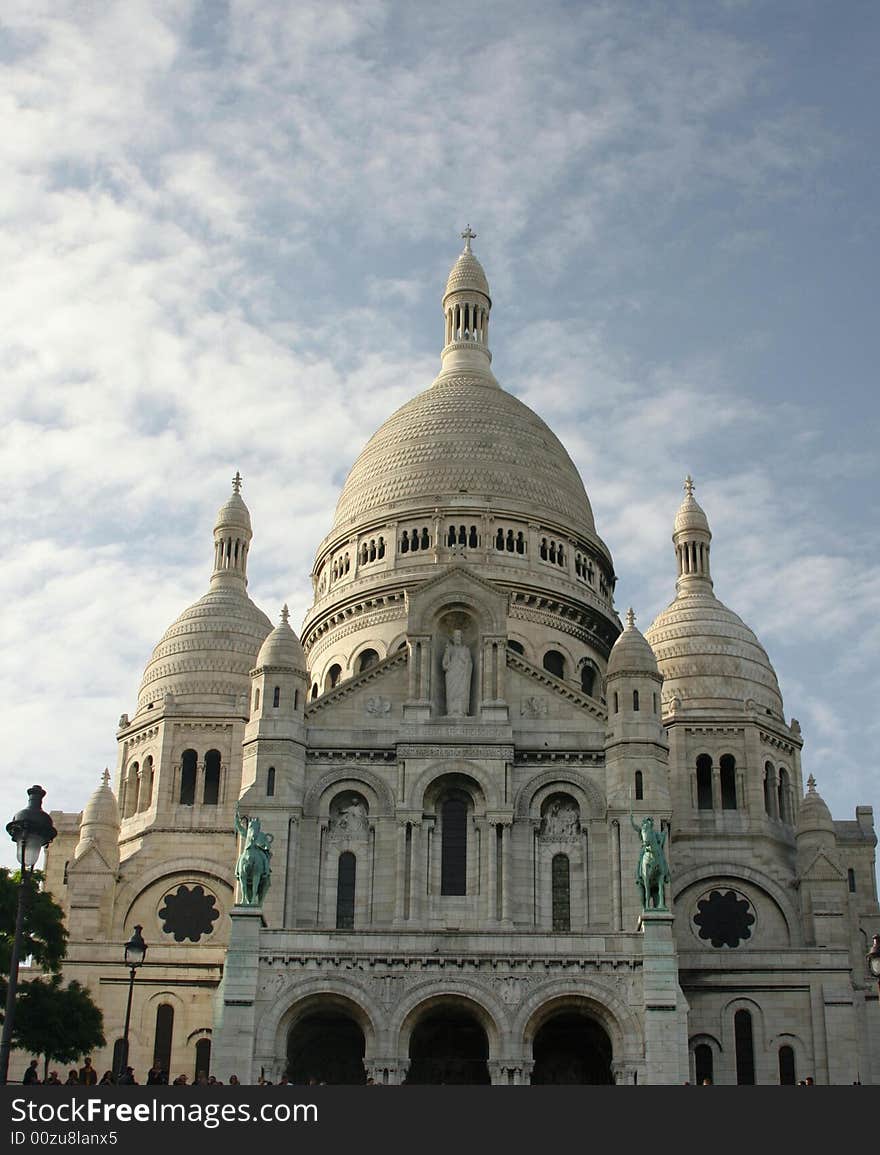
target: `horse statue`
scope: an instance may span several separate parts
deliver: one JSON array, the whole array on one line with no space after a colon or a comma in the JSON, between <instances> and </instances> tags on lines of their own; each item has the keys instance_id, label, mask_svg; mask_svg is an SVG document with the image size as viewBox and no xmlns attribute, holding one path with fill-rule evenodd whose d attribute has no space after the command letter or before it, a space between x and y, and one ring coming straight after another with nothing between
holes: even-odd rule
<instances>
[{"instance_id":1,"label":"horse statue","mask_svg":"<svg viewBox=\"0 0 880 1155\"><path fill-rule=\"evenodd\" d=\"M665 902L665 886L670 883L670 873L664 850L666 839L666 831L657 832L654 828L653 818L648 815L639 825L634 820L630 812L630 821L633 828L640 836L642 846L636 870L636 882L641 894L643 911L652 909L664 911L668 909Z\"/></svg>"},{"instance_id":2,"label":"horse statue","mask_svg":"<svg viewBox=\"0 0 880 1155\"><path fill-rule=\"evenodd\" d=\"M271 846L274 836L261 830L261 820L257 817L242 816L236 801L235 814L235 831L246 840L237 861L235 873L239 885L242 906L261 906L269 886L271 870L270 868Z\"/></svg>"}]
</instances>

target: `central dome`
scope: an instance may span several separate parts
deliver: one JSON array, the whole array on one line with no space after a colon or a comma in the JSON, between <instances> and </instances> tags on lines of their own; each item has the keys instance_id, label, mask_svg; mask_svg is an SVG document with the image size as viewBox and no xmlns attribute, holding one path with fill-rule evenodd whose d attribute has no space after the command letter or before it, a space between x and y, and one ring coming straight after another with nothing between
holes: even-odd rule
<instances>
[{"instance_id":1,"label":"central dome","mask_svg":"<svg viewBox=\"0 0 880 1155\"><path fill-rule=\"evenodd\" d=\"M596 539L592 510L578 471L561 442L541 418L520 400L498 387L491 378L468 373L440 377L434 385L405 404L384 423L367 444L351 469L337 505L333 532L392 507L396 510L454 505L462 496L488 502L492 508L516 509L563 524L576 533Z\"/></svg>"}]
</instances>

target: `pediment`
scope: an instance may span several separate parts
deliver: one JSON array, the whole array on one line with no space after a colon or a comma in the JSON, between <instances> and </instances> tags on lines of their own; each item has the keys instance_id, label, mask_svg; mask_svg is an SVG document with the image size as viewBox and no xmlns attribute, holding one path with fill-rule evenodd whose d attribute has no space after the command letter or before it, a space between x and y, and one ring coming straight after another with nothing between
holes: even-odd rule
<instances>
[{"instance_id":1,"label":"pediment","mask_svg":"<svg viewBox=\"0 0 880 1155\"><path fill-rule=\"evenodd\" d=\"M335 688L307 705L305 715L306 725L322 728L333 728L342 724L360 729L383 728L390 724L399 725L401 721L401 704L407 697L407 671L408 653L404 648L363 672L342 682Z\"/></svg>"},{"instance_id":2,"label":"pediment","mask_svg":"<svg viewBox=\"0 0 880 1155\"><path fill-rule=\"evenodd\" d=\"M817 882L845 882L846 875L843 869L829 857L825 850L820 849L809 865L800 875L800 881Z\"/></svg>"},{"instance_id":3,"label":"pediment","mask_svg":"<svg viewBox=\"0 0 880 1155\"><path fill-rule=\"evenodd\" d=\"M68 876L76 874L87 874L113 872L114 868L107 860L94 840L89 840L82 854L75 858L68 866Z\"/></svg>"},{"instance_id":4,"label":"pediment","mask_svg":"<svg viewBox=\"0 0 880 1155\"><path fill-rule=\"evenodd\" d=\"M507 681L507 698L511 706L511 718L535 718L558 715L560 705L563 701L576 710L581 710L604 724L607 720L607 712L599 702L540 667L536 666L523 656L508 650L507 655L508 676Z\"/></svg>"},{"instance_id":5,"label":"pediment","mask_svg":"<svg viewBox=\"0 0 880 1155\"><path fill-rule=\"evenodd\" d=\"M482 632L500 635L506 634L509 597L490 581L479 576L463 566L455 565L406 594L407 606L408 631L410 635L429 634L433 632L438 615L445 609L461 609L471 613L481 624Z\"/></svg>"}]
</instances>

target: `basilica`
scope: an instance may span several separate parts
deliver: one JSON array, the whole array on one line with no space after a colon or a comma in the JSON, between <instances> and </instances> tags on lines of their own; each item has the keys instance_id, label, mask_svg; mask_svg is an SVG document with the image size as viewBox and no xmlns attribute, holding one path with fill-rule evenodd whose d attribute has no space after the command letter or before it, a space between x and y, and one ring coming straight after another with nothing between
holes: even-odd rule
<instances>
[{"instance_id":1,"label":"basilica","mask_svg":"<svg viewBox=\"0 0 880 1155\"><path fill-rule=\"evenodd\" d=\"M133 711L118 720L118 759L79 814L52 813L59 835L48 851L46 885L64 906L70 937L65 976L86 983L103 1009L107 1049L93 1061L102 1070L119 1061L129 984L121 948L138 925L149 948L132 989L129 1061L141 1077L153 1063L176 1074L347 1084L793 1084L809 1076L818 1084L880 1083L880 1006L864 957L879 924L872 808L860 805L850 820L833 820L814 780L802 781L800 726L786 711L774 668L755 634L716 594L734 586L733 574L711 573L711 526L689 477L671 529L670 603L649 627L615 608L615 569L578 471L556 434L492 375L490 344L491 295L468 228L444 291L441 366L438 378L379 427L352 466L313 567L313 602L297 636L285 607L269 616L247 596L253 525L238 474L215 520L209 589L170 625L148 660ZM669 872L664 894L646 905L636 877L647 818L663 843ZM235 864L255 819L271 867L268 889L246 894Z\"/></svg>"}]
</instances>

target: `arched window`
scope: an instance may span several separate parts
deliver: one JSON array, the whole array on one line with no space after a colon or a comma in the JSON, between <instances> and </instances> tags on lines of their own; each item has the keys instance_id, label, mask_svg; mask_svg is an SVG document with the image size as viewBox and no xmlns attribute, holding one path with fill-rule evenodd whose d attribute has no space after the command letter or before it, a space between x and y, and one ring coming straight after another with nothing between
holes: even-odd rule
<instances>
[{"instance_id":1,"label":"arched window","mask_svg":"<svg viewBox=\"0 0 880 1155\"><path fill-rule=\"evenodd\" d=\"M211 1038L202 1038L197 1041L195 1048L195 1060L194 1081L197 1082L201 1073L206 1076L210 1075L211 1049Z\"/></svg>"},{"instance_id":2,"label":"arched window","mask_svg":"<svg viewBox=\"0 0 880 1155\"><path fill-rule=\"evenodd\" d=\"M780 1085L796 1085L796 1071L795 1056L793 1048L788 1045L781 1046L778 1053L779 1075L779 1079Z\"/></svg>"},{"instance_id":3,"label":"arched window","mask_svg":"<svg viewBox=\"0 0 880 1155\"><path fill-rule=\"evenodd\" d=\"M506 544L506 548L507 552L515 552L515 541L513 529L507 531Z\"/></svg>"},{"instance_id":4,"label":"arched window","mask_svg":"<svg viewBox=\"0 0 880 1155\"><path fill-rule=\"evenodd\" d=\"M516 552L521 555L525 553L525 541L523 532L521 531L517 533L516 542Z\"/></svg>"},{"instance_id":5,"label":"arched window","mask_svg":"<svg viewBox=\"0 0 880 1155\"><path fill-rule=\"evenodd\" d=\"M312 684L311 693L311 700L315 700L318 696L319 690L317 682Z\"/></svg>"},{"instance_id":6,"label":"arched window","mask_svg":"<svg viewBox=\"0 0 880 1155\"><path fill-rule=\"evenodd\" d=\"M139 763L136 761L129 764L126 775L124 787L125 791L123 803L123 818L131 817L136 811L137 804L138 786Z\"/></svg>"},{"instance_id":7,"label":"arched window","mask_svg":"<svg viewBox=\"0 0 880 1155\"><path fill-rule=\"evenodd\" d=\"M340 855L338 865L336 920L336 928L341 929L350 929L354 927L355 892L356 882L356 857L354 853L347 851Z\"/></svg>"},{"instance_id":8,"label":"arched window","mask_svg":"<svg viewBox=\"0 0 880 1155\"><path fill-rule=\"evenodd\" d=\"M207 805L217 806L219 799L221 761L220 752L216 750L209 750L205 756L205 775L204 780L203 803Z\"/></svg>"},{"instance_id":9,"label":"arched window","mask_svg":"<svg viewBox=\"0 0 880 1155\"><path fill-rule=\"evenodd\" d=\"M144 760L141 773L140 784L138 792L138 811L144 811L150 807L153 785L153 757L148 755Z\"/></svg>"},{"instance_id":10,"label":"arched window","mask_svg":"<svg viewBox=\"0 0 880 1155\"><path fill-rule=\"evenodd\" d=\"M565 663L564 656L559 652L555 650L548 650L543 657L543 668L558 678L564 678L565 674Z\"/></svg>"},{"instance_id":11,"label":"arched window","mask_svg":"<svg viewBox=\"0 0 880 1155\"><path fill-rule=\"evenodd\" d=\"M548 552L547 539L542 537L539 549L539 555L542 560L547 560L548 556Z\"/></svg>"},{"instance_id":12,"label":"arched window","mask_svg":"<svg viewBox=\"0 0 880 1155\"><path fill-rule=\"evenodd\" d=\"M358 673L362 673L378 663L379 659L378 653L372 649L366 649L358 656Z\"/></svg>"},{"instance_id":13,"label":"arched window","mask_svg":"<svg viewBox=\"0 0 880 1155\"><path fill-rule=\"evenodd\" d=\"M779 816L782 821L790 824L792 820L790 804L788 783L789 781L787 769L781 767L778 772L778 810Z\"/></svg>"},{"instance_id":14,"label":"arched window","mask_svg":"<svg viewBox=\"0 0 880 1155\"><path fill-rule=\"evenodd\" d=\"M458 544L464 547L467 543L467 530L465 525L460 525L458 529Z\"/></svg>"},{"instance_id":15,"label":"arched window","mask_svg":"<svg viewBox=\"0 0 880 1155\"><path fill-rule=\"evenodd\" d=\"M642 800L644 796L643 773L641 770L636 770L634 775L635 783L635 800Z\"/></svg>"},{"instance_id":16,"label":"arched window","mask_svg":"<svg viewBox=\"0 0 880 1155\"><path fill-rule=\"evenodd\" d=\"M516 653L524 656L525 652L523 645L517 641L508 638L507 647L508 649Z\"/></svg>"},{"instance_id":17,"label":"arched window","mask_svg":"<svg viewBox=\"0 0 880 1155\"><path fill-rule=\"evenodd\" d=\"M734 757L726 754L720 758L720 781L722 809L737 810L736 766Z\"/></svg>"},{"instance_id":18,"label":"arched window","mask_svg":"<svg viewBox=\"0 0 880 1155\"><path fill-rule=\"evenodd\" d=\"M476 548L478 544L477 526L472 525L469 532L468 543L469 548Z\"/></svg>"},{"instance_id":19,"label":"arched window","mask_svg":"<svg viewBox=\"0 0 880 1155\"><path fill-rule=\"evenodd\" d=\"M174 1008L168 1004L161 1004L157 1007L153 1059L153 1066L170 1074L171 1066L174 1017Z\"/></svg>"},{"instance_id":20,"label":"arched window","mask_svg":"<svg viewBox=\"0 0 880 1155\"><path fill-rule=\"evenodd\" d=\"M195 799L197 755L196 750L188 749L183 752L181 760L181 773L179 803L185 805L194 805Z\"/></svg>"},{"instance_id":21,"label":"arched window","mask_svg":"<svg viewBox=\"0 0 880 1155\"><path fill-rule=\"evenodd\" d=\"M734 1026L736 1061L737 1085L755 1085L754 1050L753 1039L752 1016L748 1010L741 1009L734 1014Z\"/></svg>"},{"instance_id":22,"label":"arched window","mask_svg":"<svg viewBox=\"0 0 880 1155\"><path fill-rule=\"evenodd\" d=\"M334 663L327 672L325 679L325 692L336 687L340 680L342 671L341 667L338 663Z\"/></svg>"},{"instance_id":23,"label":"arched window","mask_svg":"<svg viewBox=\"0 0 880 1155\"><path fill-rule=\"evenodd\" d=\"M581 668L581 685L583 692L589 696L593 696L596 670L589 662L585 662Z\"/></svg>"},{"instance_id":24,"label":"arched window","mask_svg":"<svg viewBox=\"0 0 880 1155\"><path fill-rule=\"evenodd\" d=\"M697 793L697 805L700 810L713 810L712 769L712 761L710 755L702 754L696 759Z\"/></svg>"},{"instance_id":25,"label":"arched window","mask_svg":"<svg viewBox=\"0 0 880 1155\"><path fill-rule=\"evenodd\" d=\"M633 712L639 712L640 708L639 695L639 691L635 688L632 693L633 703Z\"/></svg>"},{"instance_id":26,"label":"arched window","mask_svg":"<svg viewBox=\"0 0 880 1155\"><path fill-rule=\"evenodd\" d=\"M405 529L402 533L400 544L400 553L407 553L410 547L408 533Z\"/></svg>"},{"instance_id":27,"label":"arched window","mask_svg":"<svg viewBox=\"0 0 880 1155\"><path fill-rule=\"evenodd\" d=\"M450 525L448 530L447 541L447 545L451 547L456 544L456 530L454 525Z\"/></svg>"},{"instance_id":28,"label":"arched window","mask_svg":"<svg viewBox=\"0 0 880 1155\"><path fill-rule=\"evenodd\" d=\"M465 895L467 891L467 804L461 797L448 797L442 804L441 811L442 832L441 845L441 895Z\"/></svg>"},{"instance_id":29,"label":"arched window","mask_svg":"<svg viewBox=\"0 0 880 1155\"><path fill-rule=\"evenodd\" d=\"M427 527L422 528L421 544L421 548L424 550L428 549L430 545L430 538L429 533Z\"/></svg>"},{"instance_id":30,"label":"arched window","mask_svg":"<svg viewBox=\"0 0 880 1155\"><path fill-rule=\"evenodd\" d=\"M706 1042L694 1046L694 1067L695 1081L698 1086L704 1084L707 1079L710 1083L714 1082L714 1058L712 1049Z\"/></svg>"},{"instance_id":31,"label":"arched window","mask_svg":"<svg viewBox=\"0 0 880 1155\"><path fill-rule=\"evenodd\" d=\"M503 529L499 528L496 533L495 548L500 551L504 549L505 538Z\"/></svg>"},{"instance_id":32,"label":"arched window","mask_svg":"<svg viewBox=\"0 0 880 1155\"><path fill-rule=\"evenodd\" d=\"M269 766L267 772L266 793L268 798L274 796L275 792L275 785L276 771L274 766Z\"/></svg>"},{"instance_id":33,"label":"arched window","mask_svg":"<svg viewBox=\"0 0 880 1155\"><path fill-rule=\"evenodd\" d=\"M765 812L768 816L772 816L772 783L773 769L772 765L769 761L765 763L763 783L763 791Z\"/></svg>"},{"instance_id":34,"label":"arched window","mask_svg":"<svg viewBox=\"0 0 880 1155\"><path fill-rule=\"evenodd\" d=\"M378 540L377 556L380 559L384 558L385 554L385 546L384 537L380 537Z\"/></svg>"},{"instance_id":35,"label":"arched window","mask_svg":"<svg viewBox=\"0 0 880 1155\"><path fill-rule=\"evenodd\" d=\"M280 686L275 685L273 693L273 708L278 708L280 705L280 699L281 691Z\"/></svg>"},{"instance_id":36,"label":"arched window","mask_svg":"<svg viewBox=\"0 0 880 1155\"><path fill-rule=\"evenodd\" d=\"M554 931L566 932L571 930L570 903L570 867L568 855L559 853L553 856L551 870L552 880L552 918Z\"/></svg>"}]
</instances>

